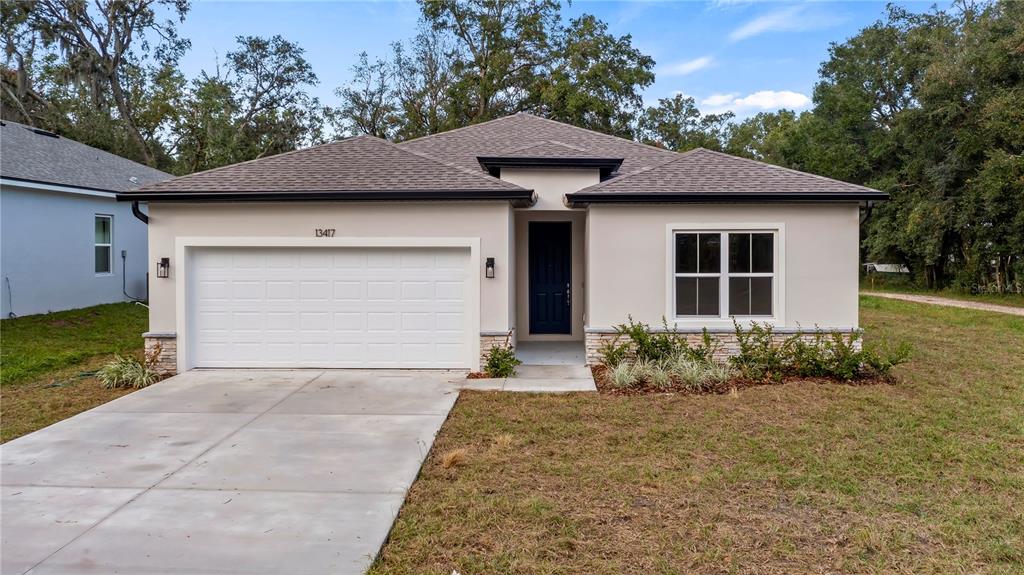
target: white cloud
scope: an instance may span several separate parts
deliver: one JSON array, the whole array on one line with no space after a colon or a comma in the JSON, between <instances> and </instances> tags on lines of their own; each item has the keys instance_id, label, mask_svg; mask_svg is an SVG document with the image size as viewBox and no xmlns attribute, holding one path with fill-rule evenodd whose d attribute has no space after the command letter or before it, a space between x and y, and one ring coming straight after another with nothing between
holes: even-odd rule
<instances>
[{"instance_id":1,"label":"white cloud","mask_svg":"<svg viewBox=\"0 0 1024 575\"><path fill-rule=\"evenodd\" d=\"M708 67L714 65L714 59L709 56L703 56L692 60L682 61L662 67L659 71L662 75L679 76L684 76Z\"/></svg>"},{"instance_id":2,"label":"white cloud","mask_svg":"<svg viewBox=\"0 0 1024 575\"><path fill-rule=\"evenodd\" d=\"M714 94L702 100L700 104L707 106L718 107L732 103L736 95L734 94Z\"/></svg>"},{"instance_id":3,"label":"white cloud","mask_svg":"<svg viewBox=\"0 0 1024 575\"><path fill-rule=\"evenodd\" d=\"M769 32L801 31L827 28L840 22L842 18L833 13L817 8L810 8L805 5L781 8L761 15L745 23L732 31L729 35L729 39L734 42L757 36Z\"/></svg>"},{"instance_id":4,"label":"white cloud","mask_svg":"<svg viewBox=\"0 0 1024 575\"><path fill-rule=\"evenodd\" d=\"M703 113L721 113L729 110L740 116L745 116L747 113L774 110L783 108L797 110L807 108L812 101L806 94L785 90L779 91L767 90L761 90L742 97L736 94L713 94L700 100L699 107Z\"/></svg>"}]
</instances>

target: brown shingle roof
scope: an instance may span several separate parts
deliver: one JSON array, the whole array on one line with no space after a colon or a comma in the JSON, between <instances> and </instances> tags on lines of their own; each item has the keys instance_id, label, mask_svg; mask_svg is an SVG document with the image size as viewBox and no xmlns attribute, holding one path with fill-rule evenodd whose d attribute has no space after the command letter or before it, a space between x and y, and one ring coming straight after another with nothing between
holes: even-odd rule
<instances>
[{"instance_id":1,"label":"brown shingle roof","mask_svg":"<svg viewBox=\"0 0 1024 575\"><path fill-rule=\"evenodd\" d=\"M536 157L537 151L530 153L529 147L546 143L542 151L561 154L557 157L623 158L619 173L627 173L662 163L676 156L674 152L524 113L517 114L424 137L398 144L402 148L415 151L469 168L480 170L477 157L519 157L527 154Z\"/></svg>"},{"instance_id":2,"label":"brown shingle roof","mask_svg":"<svg viewBox=\"0 0 1024 575\"><path fill-rule=\"evenodd\" d=\"M482 173L479 168L472 170L440 161L371 136L358 136L349 139L187 175L171 180L145 186L136 191L123 194L123 199L138 199L142 197L157 199L194 194L230 196L234 194L275 194L288 197L312 193L370 193L401 192L414 197L435 192L491 194L496 197L513 196L529 196L530 191Z\"/></svg>"},{"instance_id":3,"label":"brown shingle roof","mask_svg":"<svg viewBox=\"0 0 1024 575\"><path fill-rule=\"evenodd\" d=\"M700 148L679 154L669 161L615 177L568 195L570 202L605 201L626 201L630 199L653 201L660 199L694 200L707 199L725 200L788 199L798 200L802 198L820 200L836 199L851 200L886 199L887 194L870 188L723 153Z\"/></svg>"}]
</instances>

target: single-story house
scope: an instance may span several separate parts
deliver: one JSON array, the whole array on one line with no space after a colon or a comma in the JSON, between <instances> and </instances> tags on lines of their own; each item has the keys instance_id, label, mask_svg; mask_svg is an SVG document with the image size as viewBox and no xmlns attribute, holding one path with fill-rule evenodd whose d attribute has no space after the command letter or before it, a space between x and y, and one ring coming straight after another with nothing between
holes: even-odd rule
<instances>
[{"instance_id":1,"label":"single-story house","mask_svg":"<svg viewBox=\"0 0 1024 575\"><path fill-rule=\"evenodd\" d=\"M705 328L727 340L736 321L770 323L782 334L802 327L850 331L858 328L858 251L859 205L888 197L876 190L703 149L677 153L522 113L397 144L364 136L185 176L118 195L120 200L148 203L151 276L150 348L160 345L167 370L212 367L478 368L485 351L508 336L520 345L579 345L589 362L597 359L597 348L629 316L658 328L664 323L690 334Z\"/></svg>"},{"instance_id":2,"label":"single-story house","mask_svg":"<svg viewBox=\"0 0 1024 575\"><path fill-rule=\"evenodd\" d=\"M116 194L144 185L171 179L172 175L34 127L5 120L0 123L0 240L3 249L0 255L0 312L3 318L85 307L99 304L146 298L147 228L131 214L131 205L116 202Z\"/></svg>"}]
</instances>

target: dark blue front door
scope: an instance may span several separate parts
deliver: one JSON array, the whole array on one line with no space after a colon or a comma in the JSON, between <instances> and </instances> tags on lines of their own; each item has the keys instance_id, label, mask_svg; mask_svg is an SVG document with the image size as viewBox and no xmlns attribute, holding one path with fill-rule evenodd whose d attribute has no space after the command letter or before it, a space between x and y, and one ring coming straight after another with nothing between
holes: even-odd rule
<instances>
[{"instance_id":1,"label":"dark blue front door","mask_svg":"<svg viewBox=\"0 0 1024 575\"><path fill-rule=\"evenodd\" d=\"M529 222L529 308L530 334L571 334L571 239L572 235L571 222Z\"/></svg>"}]
</instances>

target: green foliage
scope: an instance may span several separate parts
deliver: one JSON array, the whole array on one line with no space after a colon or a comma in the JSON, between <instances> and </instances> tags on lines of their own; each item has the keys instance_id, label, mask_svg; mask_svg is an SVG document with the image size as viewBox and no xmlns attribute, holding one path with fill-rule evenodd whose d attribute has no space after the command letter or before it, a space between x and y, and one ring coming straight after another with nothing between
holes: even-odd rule
<instances>
[{"instance_id":1,"label":"green foliage","mask_svg":"<svg viewBox=\"0 0 1024 575\"><path fill-rule=\"evenodd\" d=\"M678 93L675 97L658 99L658 106L647 108L639 121L641 141L676 151L681 152L700 147L721 151L728 123L735 115L730 112L719 114L703 114L697 109L695 99Z\"/></svg>"},{"instance_id":2,"label":"green foliage","mask_svg":"<svg viewBox=\"0 0 1024 575\"><path fill-rule=\"evenodd\" d=\"M484 370L489 377L496 378L506 378L514 376L516 372L515 368L523 363L515 355L514 347L507 342L503 345L491 347L487 355Z\"/></svg>"},{"instance_id":3,"label":"green foliage","mask_svg":"<svg viewBox=\"0 0 1024 575\"><path fill-rule=\"evenodd\" d=\"M627 322L613 327L617 333L617 337L613 342L602 344L601 353L603 358L612 360L616 364L624 359L630 352L640 361L662 362L680 356L701 362L710 362L719 346L718 342L704 329L702 333L701 343L695 346L691 345L685 336L663 318L661 331L653 332L648 324L633 321L632 316L628 316ZM623 344L618 342L623 338L627 339ZM606 361L606 365L614 365Z\"/></svg>"},{"instance_id":4,"label":"green foliage","mask_svg":"<svg viewBox=\"0 0 1024 575\"><path fill-rule=\"evenodd\" d=\"M123 387L139 389L150 385L160 380L160 376L148 365L134 357L117 355L114 359L97 371L96 376L107 388L118 388Z\"/></svg>"},{"instance_id":5,"label":"green foliage","mask_svg":"<svg viewBox=\"0 0 1024 575\"><path fill-rule=\"evenodd\" d=\"M736 322L735 331L739 346L738 354L730 358L730 362L744 378L756 381L779 381L788 376L832 378L847 381L870 377L888 377L893 367L909 360L911 349L905 342L890 350L860 346L861 332L844 333L836 331L827 332L817 331L810 334L801 332L781 340L773 335L772 327L755 323L745 330Z\"/></svg>"},{"instance_id":6,"label":"green foliage","mask_svg":"<svg viewBox=\"0 0 1024 575\"><path fill-rule=\"evenodd\" d=\"M4 386L29 382L45 376L51 372L80 365L95 357L113 354L126 354L143 347L142 333L146 331L148 314L145 307L129 303L117 303L72 310L7 319L2 321L2 344L0 348L0 375ZM14 311L18 310L18 284L14 283Z\"/></svg>"},{"instance_id":7,"label":"green foliage","mask_svg":"<svg viewBox=\"0 0 1024 575\"><path fill-rule=\"evenodd\" d=\"M598 351L604 365L613 368L617 366L625 360L629 354L630 348L629 343L619 343L619 337L611 341L604 341L599 348Z\"/></svg>"}]
</instances>

